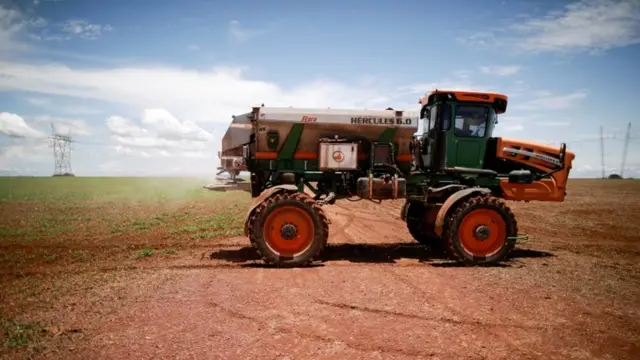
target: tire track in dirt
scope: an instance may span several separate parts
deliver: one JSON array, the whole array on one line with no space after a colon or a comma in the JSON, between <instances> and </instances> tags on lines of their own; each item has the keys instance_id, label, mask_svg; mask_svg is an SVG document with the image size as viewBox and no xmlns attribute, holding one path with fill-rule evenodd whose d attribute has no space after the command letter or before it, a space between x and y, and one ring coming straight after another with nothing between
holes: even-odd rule
<instances>
[{"instance_id":1,"label":"tire track in dirt","mask_svg":"<svg viewBox=\"0 0 640 360\"><path fill-rule=\"evenodd\" d=\"M342 237L346 237L349 235L346 232L347 228L353 224L355 220L354 216L348 212L342 214L332 211L331 213L327 214L332 222L330 226L330 239L328 240L333 241ZM347 218L342 225L336 226L336 217Z\"/></svg>"},{"instance_id":2,"label":"tire track in dirt","mask_svg":"<svg viewBox=\"0 0 640 360\"><path fill-rule=\"evenodd\" d=\"M382 322L389 323L400 323L407 320L438 324L448 324L461 327L459 331L463 334L474 333L485 334L489 333L492 337L502 339L496 343L508 346L507 356L497 356L497 358L509 358L513 356L520 359L532 359L531 351L536 351L531 348L523 348L510 339L510 330L533 331L547 331L552 328L563 327L565 331L568 327L562 324L520 325L515 323L499 322L495 323L483 321L464 314L437 300L430 304L443 309L442 312L452 314L453 318L446 315L433 317L390 310L373 308L369 306L362 306L341 302L331 302L316 298L315 303L336 309L347 311L361 311L380 317L389 319ZM394 271L395 266L368 268L369 272L375 269L390 275L408 288L418 297L428 299L433 298L432 294L425 293L422 289ZM436 285L435 289L445 285ZM440 355L452 355L448 353ZM464 357L469 358L470 354Z\"/></svg>"},{"instance_id":3,"label":"tire track in dirt","mask_svg":"<svg viewBox=\"0 0 640 360\"><path fill-rule=\"evenodd\" d=\"M371 233L378 235L384 235L385 231L380 232L380 227L394 228L401 227L405 230L405 223L399 219L399 215L393 217L393 213L399 213L399 209L395 208L392 204L385 204L389 206L381 206L377 211L351 207L351 206L334 205L338 211L332 209L330 216L346 218L347 220L334 235L347 244L364 244L379 243L380 239L370 237ZM444 317L432 318L393 311L375 309L367 307L363 307L341 303L334 303L319 299L313 299L316 304L344 310L358 310L381 316L400 319L410 319L429 322L446 323L457 325L478 326L478 322L474 321L468 322ZM389 266L398 266L395 262L384 267L376 266L367 266L369 271L382 271L397 277L395 273L390 270ZM400 354L435 357L435 353L422 354L408 351ZM410 286L413 292L420 293L415 286ZM412 267L425 266L420 264L411 264ZM387 220L381 216L394 218L394 220ZM499 327L504 324L487 324ZM393 233L394 238L398 238L398 233ZM346 231L351 229L351 233Z\"/></svg>"},{"instance_id":4,"label":"tire track in dirt","mask_svg":"<svg viewBox=\"0 0 640 360\"><path fill-rule=\"evenodd\" d=\"M530 355L522 352L521 348L510 339L508 335L498 329L502 328L535 329L542 330L547 328L543 326L537 327L520 326L515 324L494 324L473 320L466 321L453 319L449 317L431 318L391 311L373 309L354 305L339 303L331 303L321 300L316 300L317 303L336 308L351 310L363 310L374 314L388 316L394 318L410 318L423 321L445 322L457 325L463 325L477 327L490 332L495 336L503 340L509 347L512 352L520 353L522 359ZM366 220L387 225L397 225L404 224L397 215L398 220L394 221L385 221L380 218L380 213L390 214L394 209L390 208L392 204L386 204L387 206L381 206L380 212L376 214L369 210L359 209L357 210L338 205L337 207L346 212L349 219L349 225L353 224L357 218L359 220ZM393 268L387 267L378 269L389 274L403 284L418 296L426 297L427 294L418 286L409 280L395 272ZM350 243L358 243L360 239L365 239L368 232L373 232L375 227L362 229L362 224L358 224L355 230L358 235L353 235L346 232L346 227L341 228L339 234L344 234L346 240ZM445 304L441 304L447 311L455 316L463 319L467 316Z\"/></svg>"},{"instance_id":5,"label":"tire track in dirt","mask_svg":"<svg viewBox=\"0 0 640 360\"><path fill-rule=\"evenodd\" d=\"M347 217L346 223L336 230L335 236L338 244L342 240L346 243L351 244L360 244L383 243L380 238L391 238L393 243L403 242L407 242L407 233L403 226L403 222L399 220L399 215L392 215L393 211L399 214L399 210L392 206L395 204L385 204L379 205L375 204L376 209L363 209L355 204L341 203L336 203L329 209L328 214L331 218L340 217ZM372 233L377 236L372 238ZM399 231L402 226L403 232Z\"/></svg>"},{"instance_id":6,"label":"tire track in dirt","mask_svg":"<svg viewBox=\"0 0 640 360\"><path fill-rule=\"evenodd\" d=\"M315 302L322 305L345 310L355 310L367 312L378 315L411 319L428 322L443 323L447 323L457 325L470 326L475 327L479 325L483 326L499 328L512 328L528 330L533 330L547 329L547 326L531 326L515 324L495 323L483 322L479 320L459 320L442 316L440 317L427 317L425 316L400 312L374 308L363 306L359 306L342 303L335 303L322 300L316 298Z\"/></svg>"},{"instance_id":7,"label":"tire track in dirt","mask_svg":"<svg viewBox=\"0 0 640 360\"><path fill-rule=\"evenodd\" d=\"M478 319L469 321L456 321L464 323L472 324L483 329L483 331L488 331L508 345L513 352L518 355L519 359L531 358L531 353L523 351L521 346L513 341L510 333L499 330L502 328L512 328L528 330L547 330L550 325L537 327L529 326L521 326L513 324L493 324L479 321ZM399 274L392 268L388 268L384 270L414 291L419 293L425 298L429 296L418 286L414 282ZM460 318L468 318L468 315L461 312L444 302L440 302L439 305L444 308L450 313ZM465 297L460 293L457 286L451 286L453 282L449 278L447 282L449 291L453 291L457 293L456 297L463 299ZM439 280L442 278L438 275L429 279L432 285L434 280L440 283L440 286L446 286ZM543 354L536 352L536 356L542 356ZM550 326L558 327L562 325L558 324ZM535 351L532 348L527 351Z\"/></svg>"},{"instance_id":8,"label":"tire track in dirt","mask_svg":"<svg viewBox=\"0 0 640 360\"><path fill-rule=\"evenodd\" d=\"M347 206L336 205L327 208L327 214L332 224L330 236L332 244L372 244L371 237L367 235L378 226L394 227L398 225L398 220L382 220L376 210L351 209ZM426 358L437 356L432 352L427 352L389 346L379 342L366 342L367 346L354 340L349 340L342 338L335 338L324 335L315 334L288 326L279 328L279 330L308 339L330 344L338 342L343 343L350 348L358 351L371 352L380 352L394 356L404 356ZM237 318L260 322L266 326L267 324L263 321L240 312L229 309L218 303L215 306ZM349 267L362 266L362 264L336 263L329 263L329 267ZM379 265L397 266L397 264L368 264L367 268L371 271L378 271ZM381 212L386 215L396 209L389 210L383 208ZM403 264L402 266L419 266L419 264ZM373 243L381 243L380 239L375 238ZM316 278L321 274L313 272ZM256 267L268 267L257 264ZM305 312L304 316L309 316Z\"/></svg>"},{"instance_id":9,"label":"tire track in dirt","mask_svg":"<svg viewBox=\"0 0 640 360\"><path fill-rule=\"evenodd\" d=\"M328 344L333 344L337 342L343 343L348 347L354 350L370 353L371 352L380 352L392 355L398 355L423 358L431 358L437 356L437 353L410 351L403 348L399 348L392 346L368 346L344 339L339 339L307 332L299 330L289 326L279 326L277 330L294 335ZM219 303L211 302L209 304L237 319L247 320L265 327L269 327L269 323L256 317L249 316L240 312L229 309Z\"/></svg>"}]
</instances>

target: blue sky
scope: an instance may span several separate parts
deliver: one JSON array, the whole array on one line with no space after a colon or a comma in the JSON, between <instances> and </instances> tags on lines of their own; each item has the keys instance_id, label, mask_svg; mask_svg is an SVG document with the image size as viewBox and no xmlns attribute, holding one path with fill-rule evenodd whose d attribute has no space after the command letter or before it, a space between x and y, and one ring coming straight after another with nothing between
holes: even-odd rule
<instances>
[{"instance_id":1,"label":"blue sky","mask_svg":"<svg viewBox=\"0 0 640 360\"><path fill-rule=\"evenodd\" d=\"M606 173L619 172L627 123L633 123L625 174L640 178L640 118L636 109L640 87L640 0L492 1L488 8L486 2L453 0L445 2L421 1L374 2L370 1L281 1L277 2L180 0L131 1L65 0L0 0L0 174L51 175L54 157L47 141L53 123L60 132L69 133L76 141L71 164L76 175L214 175L220 141L232 114L244 113L254 104L318 107L399 108L418 110L417 98L435 88L500 91L510 97L509 109L500 119L496 135L556 144L564 140L577 155L572 175L583 177L600 176L599 127L604 126Z\"/></svg>"}]
</instances>

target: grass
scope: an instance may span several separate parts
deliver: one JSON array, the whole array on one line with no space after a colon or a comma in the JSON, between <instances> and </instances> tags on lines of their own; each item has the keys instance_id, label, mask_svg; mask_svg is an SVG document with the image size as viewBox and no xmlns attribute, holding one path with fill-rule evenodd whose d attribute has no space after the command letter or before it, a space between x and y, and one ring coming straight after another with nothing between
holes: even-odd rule
<instances>
[{"instance_id":1,"label":"grass","mask_svg":"<svg viewBox=\"0 0 640 360\"><path fill-rule=\"evenodd\" d=\"M207 180L175 178L120 178L104 177L85 178L81 177L63 178L53 178L43 177L25 178L5 177L0 179L0 202L53 202L81 200L85 201L96 200L102 202L129 202L148 201L161 202L179 199L198 199L202 197L202 187Z\"/></svg>"},{"instance_id":2,"label":"grass","mask_svg":"<svg viewBox=\"0 0 640 360\"><path fill-rule=\"evenodd\" d=\"M172 178L77 178L0 178L0 296L1 358L6 352L17 351L27 357L38 349L45 333L43 326L56 326L51 323L46 324L18 321L26 314L46 310L63 296L77 292L83 293L105 282L112 281L108 276L98 278L90 271L98 264L105 266L118 266L131 262L142 265L150 261L169 261L183 250L201 246L218 238L242 235L244 216L250 204L250 196L245 192L212 192L202 188L209 180ZM60 276L50 275L42 269L67 269L73 266L67 275ZM34 270L42 275L28 275Z\"/></svg>"},{"instance_id":3,"label":"grass","mask_svg":"<svg viewBox=\"0 0 640 360\"><path fill-rule=\"evenodd\" d=\"M0 205L5 215L0 221L0 236L8 243L34 243L50 241L54 239L68 243L72 241L79 242L97 237L103 239L112 237L146 233L181 234L196 233L203 238L210 236L231 236L239 234L242 226L242 217L250 201L248 195L242 192L224 193L210 192L201 187L206 182L195 179L97 178L0 178Z\"/></svg>"},{"instance_id":4,"label":"grass","mask_svg":"<svg viewBox=\"0 0 640 360\"><path fill-rule=\"evenodd\" d=\"M38 324L34 322L22 323L2 319L4 320L0 320L0 327L1 327L6 346L11 349L16 348L28 348L38 339L43 331L43 328Z\"/></svg>"},{"instance_id":5,"label":"grass","mask_svg":"<svg viewBox=\"0 0 640 360\"><path fill-rule=\"evenodd\" d=\"M142 258L152 256L154 252L154 250L152 249L145 248L138 253L137 258Z\"/></svg>"},{"instance_id":6,"label":"grass","mask_svg":"<svg viewBox=\"0 0 640 360\"><path fill-rule=\"evenodd\" d=\"M250 196L244 192L212 192L202 188L207 180L172 178L79 178L0 178L0 237L2 246L39 246L58 245L62 248L91 252L91 248L98 247L103 251L105 246L116 241L118 246L125 244L143 245L159 248L172 247L192 243L194 239L206 239L224 236L235 236L242 233L243 219L250 202ZM45 257L49 263L68 258L68 254L50 254ZM92 258L86 255L72 255L73 259Z\"/></svg>"}]
</instances>

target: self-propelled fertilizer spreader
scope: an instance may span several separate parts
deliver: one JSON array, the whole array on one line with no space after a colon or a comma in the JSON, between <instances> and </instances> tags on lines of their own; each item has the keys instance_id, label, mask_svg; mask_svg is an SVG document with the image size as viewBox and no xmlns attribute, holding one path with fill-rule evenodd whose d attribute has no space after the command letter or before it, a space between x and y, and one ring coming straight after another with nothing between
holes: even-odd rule
<instances>
[{"instance_id":1,"label":"self-propelled fertilizer spreader","mask_svg":"<svg viewBox=\"0 0 640 360\"><path fill-rule=\"evenodd\" d=\"M256 106L248 113L234 116L221 153L235 155L250 174L250 191L254 201L245 221L245 234L266 263L282 266L296 266L310 263L321 253L327 242L329 222L322 207L344 198L373 200L406 199L400 215L412 236L420 243L444 250L450 258L468 264L493 264L506 258L514 247L519 235L516 218L504 200L529 201L564 201L568 177L575 154L566 150L565 143L558 148L527 141L492 137L499 116L506 111L508 98L503 94L436 90L419 99L420 110L413 113L394 109L378 110L314 109ZM419 121L424 125L421 134L416 136Z\"/></svg>"}]
</instances>

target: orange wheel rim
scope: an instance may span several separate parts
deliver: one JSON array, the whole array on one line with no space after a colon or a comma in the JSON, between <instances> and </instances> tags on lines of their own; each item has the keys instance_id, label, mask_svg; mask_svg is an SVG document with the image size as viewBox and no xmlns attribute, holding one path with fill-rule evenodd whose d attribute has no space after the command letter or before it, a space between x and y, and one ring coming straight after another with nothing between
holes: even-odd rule
<instances>
[{"instance_id":1,"label":"orange wheel rim","mask_svg":"<svg viewBox=\"0 0 640 360\"><path fill-rule=\"evenodd\" d=\"M263 230L264 235L267 245L275 252L283 256L294 256L304 251L309 247L313 240L315 227L311 216L303 210L294 206L283 206L277 208L269 214L265 222Z\"/></svg>"},{"instance_id":2,"label":"orange wheel rim","mask_svg":"<svg viewBox=\"0 0 640 360\"><path fill-rule=\"evenodd\" d=\"M501 215L495 211L487 209L479 209L471 212L465 216L461 224L459 232L459 236L461 244L466 251L474 256L489 256L500 250L506 242L506 224Z\"/></svg>"}]
</instances>

